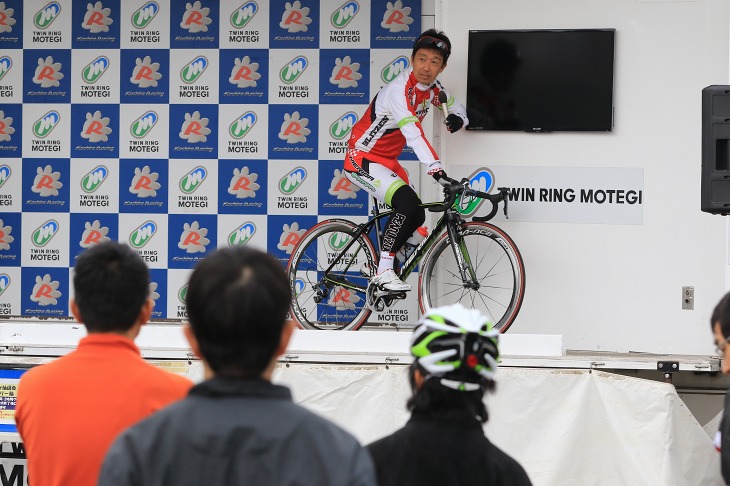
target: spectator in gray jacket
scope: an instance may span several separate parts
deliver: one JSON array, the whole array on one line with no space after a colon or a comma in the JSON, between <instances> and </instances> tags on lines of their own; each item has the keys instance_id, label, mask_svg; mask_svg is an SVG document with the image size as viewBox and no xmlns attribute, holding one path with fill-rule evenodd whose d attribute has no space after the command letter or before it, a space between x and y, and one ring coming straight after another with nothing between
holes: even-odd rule
<instances>
[{"instance_id":1,"label":"spectator in gray jacket","mask_svg":"<svg viewBox=\"0 0 730 486\"><path fill-rule=\"evenodd\" d=\"M105 458L99 482L103 486L130 485L158 486L215 485L282 486L375 486L375 476L371 459L355 438L332 423L293 403L289 388L272 384L270 380L278 358L286 349L294 326L287 316L291 295L286 276L278 261L264 252L244 247L218 250L199 263L190 277L186 300L190 323L183 328L193 351L203 362L206 380L194 387L187 398L162 410L118 436Z\"/></svg>"}]
</instances>

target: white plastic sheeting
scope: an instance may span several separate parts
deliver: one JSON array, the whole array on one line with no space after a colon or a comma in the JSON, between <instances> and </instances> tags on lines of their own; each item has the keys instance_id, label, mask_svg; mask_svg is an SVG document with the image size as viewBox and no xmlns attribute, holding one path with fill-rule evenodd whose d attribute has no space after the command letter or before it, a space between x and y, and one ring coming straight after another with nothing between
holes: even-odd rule
<instances>
[{"instance_id":1,"label":"white plastic sheeting","mask_svg":"<svg viewBox=\"0 0 730 486\"><path fill-rule=\"evenodd\" d=\"M521 463L536 486L604 485L609 486L675 486L721 485L719 457L708 435L684 404L671 384L639 379L597 371L518 368L501 368L498 373L498 390L485 398L491 418L485 428L489 438ZM399 428L409 417L404 405L410 393L405 366L344 365L300 364L278 365L274 380L290 387L296 401L343 426L366 444Z\"/></svg>"}]
</instances>

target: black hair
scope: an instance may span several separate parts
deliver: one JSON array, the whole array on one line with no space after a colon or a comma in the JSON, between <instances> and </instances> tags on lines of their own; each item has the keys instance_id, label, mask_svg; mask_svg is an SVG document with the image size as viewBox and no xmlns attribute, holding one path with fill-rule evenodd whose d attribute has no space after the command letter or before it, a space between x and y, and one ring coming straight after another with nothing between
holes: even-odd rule
<instances>
[{"instance_id":1,"label":"black hair","mask_svg":"<svg viewBox=\"0 0 730 486\"><path fill-rule=\"evenodd\" d=\"M266 253L252 248L241 247L216 250L200 262L195 268L189 280L186 301L190 326L199 344L202 356L217 375L250 378L259 377L269 364L279 343L291 300L291 294L285 272L278 260Z\"/></svg>"},{"instance_id":2,"label":"black hair","mask_svg":"<svg viewBox=\"0 0 730 486\"><path fill-rule=\"evenodd\" d=\"M150 280L148 268L137 252L127 245L112 241L107 241L95 245L81 253L76 263L73 280L75 299L81 319L89 332L114 332L127 331L134 326L148 297Z\"/></svg>"},{"instance_id":3,"label":"black hair","mask_svg":"<svg viewBox=\"0 0 730 486\"><path fill-rule=\"evenodd\" d=\"M483 379L483 386L474 391L459 391L441 385L437 376L430 376L423 381L422 386L418 388L415 381L415 371L421 367L415 362L409 367L409 382L413 393L407 402L407 409L415 415L427 415L452 420L475 419L484 424L488 419L488 413L483 400L486 391L492 391L496 390L496 384L493 380ZM426 376L422 368L420 372Z\"/></svg>"},{"instance_id":4,"label":"black hair","mask_svg":"<svg viewBox=\"0 0 730 486\"><path fill-rule=\"evenodd\" d=\"M413 58L418 50L422 48L434 50L442 54L443 60L443 64L446 65L451 51L451 43L448 37L441 31L434 29L429 29L422 33L417 39L413 47L411 58ZM430 38L445 42L445 48L438 47L436 42L430 41L429 43Z\"/></svg>"},{"instance_id":5,"label":"black hair","mask_svg":"<svg viewBox=\"0 0 730 486\"><path fill-rule=\"evenodd\" d=\"M713 330L716 323L719 323L723 336L727 338L730 337L730 291L723 296L714 309L710 319L710 325Z\"/></svg>"}]
</instances>

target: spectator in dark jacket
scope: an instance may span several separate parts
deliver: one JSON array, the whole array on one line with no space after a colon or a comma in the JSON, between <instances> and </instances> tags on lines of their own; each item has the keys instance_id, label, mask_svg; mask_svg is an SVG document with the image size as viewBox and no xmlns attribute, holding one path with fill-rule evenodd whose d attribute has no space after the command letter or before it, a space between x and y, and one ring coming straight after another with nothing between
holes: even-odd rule
<instances>
[{"instance_id":1,"label":"spectator in dark jacket","mask_svg":"<svg viewBox=\"0 0 730 486\"><path fill-rule=\"evenodd\" d=\"M487 439L482 427L487 418L487 411L483 401L484 391L494 389L494 379L498 357L498 333L487 318L478 311L457 304L430 310L415 330L411 350L414 360L408 373L413 394L406 405L413 415L405 426L391 435L368 445L375 464L379 486L466 486L479 485L502 486L528 486L532 484L522 466Z\"/></svg>"},{"instance_id":2,"label":"spectator in dark jacket","mask_svg":"<svg viewBox=\"0 0 730 486\"><path fill-rule=\"evenodd\" d=\"M716 306L710 320L711 327L713 331L717 354L722 358L721 367L723 374L730 374L730 293L727 293L719 302ZM721 471L725 483L730 485L730 391L725 395L723 415L715 442L721 454Z\"/></svg>"},{"instance_id":3,"label":"spectator in dark jacket","mask_svg":"<svg viewBox=\"0 0 730 486\"><path fill-rule=\"evenodd\" d=\"M163 410L128 430L115 441L104 462L99 484L105 486L127 485L154 486L216 485L283 486L375 486L374 470L367 452L352 436L328 421L293 403L289 389L270 382L278 357L286 350L294 325L287 317L291 296L286 276L279 262L266 253L248 247L217 250L199 264L190 277L186 299L190 324L183 329L192 349L204 363L206 380L194 387L186 399Z\"/></svg>"}]
</instances>

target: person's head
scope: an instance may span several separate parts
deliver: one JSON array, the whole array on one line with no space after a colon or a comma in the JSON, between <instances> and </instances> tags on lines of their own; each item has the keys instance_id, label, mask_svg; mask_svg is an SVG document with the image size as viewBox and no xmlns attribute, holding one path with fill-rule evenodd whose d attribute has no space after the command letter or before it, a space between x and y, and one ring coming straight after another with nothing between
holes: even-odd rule
<instances>
[{"instance_id":1,"label":"person's head","mask_svg":"<svg viewBox=\"0 0 730 486\"><path fill-rule=\"evenodd\" d=\"M484 392L495 389L494 376L499 358L498 341L499 332L493 328L492 319L473 309L467 309L459 304L432 309L425 315L414 332L411 349L414 360L408 372L413 394L408 403L408 409L415 413L428 414L444 417L462 417L466 414L485 423L488 417L483 401Z\"/></svg>"},{"instance_id":2,"label":"person's head","mask_svg":"<svg viewBox=\"0 0 730 486\"><path fill-rule=\"evenodd\" d=\"M430 28L419 36L414 44L412 52L411 61L414 75L419 82L430 86L445 68L451 51L451 43L447 36L442 32Z\"/></svg>"},{"instance_id":3,"label":"person's head","mask_svg":"<svg viewBox=\"0 0 730 486\"><path fill-rule=\"evenodd\" d=\"M83 322L90 333L126 333L136 325L144 324L149 319L152 308L152 301L148 299L150 279L148 268L137 252L127 245L112 241L106 241L93 246L81 253L76 264L73 277L74 297L70 304L72 313L79 322Z\"/></svg>"},{"instance_id":4,"label":"person's head","mask_svg":"<svg viewBox=\"0 0 730 486\"><path fill-rule=\"evenodd\" d=\"M214 375L244 378L261 378L279 355L283 353L292 330L292 323L286 319L291 300L291 294L286 275L279 261L267 253L247 247L217 249L200 262L195 268L189 280L186 301L189 323L186 333L193 349L204 361Z\"/></svg>"},{"instance_id":5,"label":"person's head","mask_svg":"<svg viewBox=\"0 0 730 486\"><path fill-rule=\"evenodd\" d=\"M730 291L720 300L714 309L710 319L710 324L713 331L717 352L722 358L722 372L726 374L730 374L730 339Z\"/></svg>"}]
</instances>

